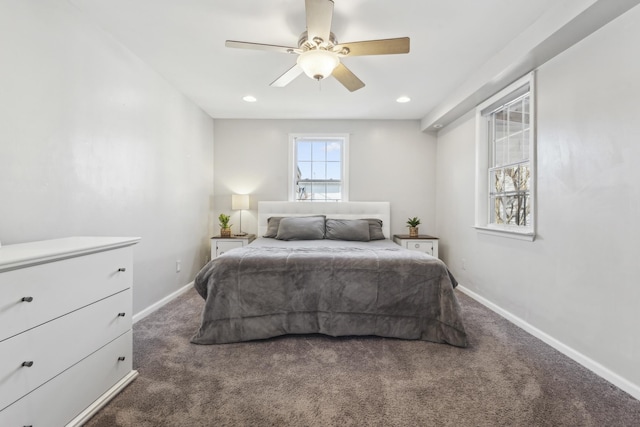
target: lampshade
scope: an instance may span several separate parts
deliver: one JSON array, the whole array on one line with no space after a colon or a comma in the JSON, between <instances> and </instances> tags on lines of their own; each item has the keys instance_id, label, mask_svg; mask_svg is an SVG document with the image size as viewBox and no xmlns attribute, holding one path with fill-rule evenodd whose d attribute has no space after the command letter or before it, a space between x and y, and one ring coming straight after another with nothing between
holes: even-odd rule
<instances>
[{"instance_id":1,"label":"lampshade","mask_svg":"<svg viewBox=\"0 0 640 427\"><path fill-rule=\"evenodd\" d=\"M305 51L298 56L297 63L302 69L306 75L314 79L319 80L328 77L339 64L339 59L337 54L326 50L318 49L314 49Z\"/></svg>"},{"instance_id":2,"label":"lampshade","mask_svg":"<svg viewBox=\"0 0 640 427\"><path fill-rule=\"evenodd\" d=\"M249 209L250 205L249 194L239 195L234 194L233 196L232 194L232 201L231 205L232 210L245 210Z\"/></svg>"}]
</instances>

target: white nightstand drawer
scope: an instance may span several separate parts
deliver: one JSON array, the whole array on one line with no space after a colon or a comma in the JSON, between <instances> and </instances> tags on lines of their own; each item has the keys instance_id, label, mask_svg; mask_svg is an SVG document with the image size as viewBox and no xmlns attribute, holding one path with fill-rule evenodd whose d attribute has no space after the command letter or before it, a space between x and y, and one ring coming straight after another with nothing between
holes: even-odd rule
<instances>
[{"instance_id":1,"label":"white nightstand drawer","mask_svg":"<svg viewBox=\"0 0 640 427\"><path fill-rule=\"evenodd\" d=\"M255 234L246 234L248 235L238 236L235 235L229 238L222 238L218 236L211 238L211 259L213 259L232 249L239 248L247 245L251 243L255 238Z\"/></svg>"},{"instance_id":2,"label":"white nightstand drawer","mask_svg":"<svg viewBox=\"0 0 640 427\"><path fill-rule=\"evenodd\" d=\"M393 235L393 241L400 246L409 250L418 251L425 253L438 258L438 238L427 235L420 235L416 238L408 235Z\"/></svg>"},{"instance_id":3,"label":"white nightstand drawer","mask_svg":"<svg viewBox=\"0 0 640 427\"><path fill-rule=\"evenodd\" d=\"M119 293L32 329L0 342L0 409L4 408L16 400L78 362L89 354L97 350L107 342L111 341L129 330L132 324L131 309L131 289ZM31 367L22 364L31 362Z\"/></svg>"},{"instance_id":4,"label":"white nightstand drawer","mask_svg":"<svg viewBox=\"0 0 640 427\"><path fill-rule=\"evenodd\" d=\"M114 294L132 286L132 249L127 247L62 260L8 271L0 273L0 289L2 289L2 299L0 303L0 341L70 312L98 300Z\"/></svg>"},{"instance_id":5,"label":"white nightstand drawer","mask_svg":"<svg viewBox=\"0 0 640 427\"><path fill-rule=\"evenodd\" d=\"M433 242L429 241L405 241L405 246L407 249L419 251L424 252L429 254L433 254Z\"/></svg>"},{"instance_id":6,"label":"white nightstand drawer","mask_svg":"<svg viewBox=\"0 0 640 427\"><path fill-rule=\"evenodd\" d=\"M0 412L0 426L22 426L31 425L41 427L57 427L64 426L101 396L108 390L131 372L132 337L129 331L87 357L70 369L62 373Z\"/></svg>"},{"instance_id":7,"label":"white nightstand drawer","mask_svg":"<svg viewBox=\"0 0 640 427\"><path fill-rule=\"evenodd\" d=\"M241 241L218 241L216 244L216 252L217 256L219 256L228 251L232 249L243 247L243 242Z\"/></svg>"}]
</instances>

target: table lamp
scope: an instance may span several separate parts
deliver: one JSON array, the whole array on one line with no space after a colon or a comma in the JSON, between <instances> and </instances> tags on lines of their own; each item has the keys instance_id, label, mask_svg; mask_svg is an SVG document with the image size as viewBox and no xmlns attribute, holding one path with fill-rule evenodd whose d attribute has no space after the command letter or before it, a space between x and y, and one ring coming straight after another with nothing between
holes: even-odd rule
<instances>
[{"instance_id":1,"label":"table lamp","mask_svg":"<svg viewBox=\"0 0 640 427\"><path fill-rule=\"evenodd\" d=\"M235 235L239 236L243 236L248 234L242 231L242 225L241 227L242 219L242 210L247 210L250 206L250 200L248 194L239 195L235 193L232 197L232 201L231 206L232 210L240 210L240 232Z\"/></svg>"}]
</instances>

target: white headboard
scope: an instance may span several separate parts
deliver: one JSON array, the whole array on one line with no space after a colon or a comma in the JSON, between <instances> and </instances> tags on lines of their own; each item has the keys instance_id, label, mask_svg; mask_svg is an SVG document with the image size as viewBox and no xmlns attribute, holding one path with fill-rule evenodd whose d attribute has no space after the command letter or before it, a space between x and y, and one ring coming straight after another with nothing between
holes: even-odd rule
<instances>
[{"instance_id":1,"label":"white headboard","mask_svg":"<svg viewBox=\"0 0 640 427\"><path fill-rule=\"evenodd\" d=\"M390 233L390 202L291 202L269 201L258 201L258 237L263 236L267 230L267 221L269 217L288 216L325 215L329 218L354 219L374 218L383 220L382 228L384 235L387 239L391 238Z\"/></svg>"}]
</instances>

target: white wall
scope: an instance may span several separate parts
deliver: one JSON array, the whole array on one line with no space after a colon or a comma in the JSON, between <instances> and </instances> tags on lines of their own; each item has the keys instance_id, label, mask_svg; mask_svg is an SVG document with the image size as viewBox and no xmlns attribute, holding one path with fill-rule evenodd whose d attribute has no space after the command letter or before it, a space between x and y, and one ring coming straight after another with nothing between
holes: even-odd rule
<instances>
[{"instance_id":1,"label":"white wall","mask_svg":"<svg viewBox=\"0 0 640 427\"><path fill-rule=\"evenodd\" d=\"M73 235L141 236L143 241L134 248L134 312L138 312L191 281L207 257L212 193L213 120L109 36L93 25L65 0L3 0L0 4L0 209L0 240L3 245ZM183 262L182 273L174 272L177 258Z\"/></svg>"},{"instance_id":2,"label":"white wall","mask_svg":"<svg viewBox=\"0 0 640 427\"><path fill-rule=\"evenodd\" d=\"M474 229L474 153L475 126L473 114L467 114L438 134L437 183L437 233L441 238L440 252L460 282L469 289L587 358L588 362L636 396L640 396L640 308L639 264L640 170L637 165L640 157L640 56L635 54L640 36L640 7L636 7L541 67L537 75L538 150L537 187L537 240L528 242L478 234Z\"/></svg>"},{"instance_id":3,"label":"white wall","mask_svg":"<svg viewBox=\"0 0 640 427\"><path fill-rule=\"evenodd\" d=\"M421 218L420 232L424 234L435 233L435 170L436 150L435 137L421 132L419 120L396 121L388 120L228 120L216 119L215 123L214 188L215 197L214 206L215 217L222 212L233 215L232 222L238 227L238 213L230 210L231 196L234 192L251 194L251 211L242 213L242 231L256 233L257 200L287 200L288 172L290 168L288 154L290 133L349 133L349 157L350 201L391 201L392 234L408 233L405 223L408 217L417 216Z\"/></svg>"}]
</instances>

